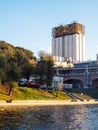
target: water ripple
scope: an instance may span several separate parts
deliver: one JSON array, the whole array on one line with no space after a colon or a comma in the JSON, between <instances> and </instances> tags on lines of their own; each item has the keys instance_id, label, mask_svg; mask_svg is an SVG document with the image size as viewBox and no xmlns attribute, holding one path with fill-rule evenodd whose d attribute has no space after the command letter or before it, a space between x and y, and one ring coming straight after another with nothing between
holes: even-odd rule
<instances>
[{"instance_id":1,"label":"water ripple","mask_svg":"<svg viewBox=\"0 0 98 130\"><path fill-rule=\"evenodd\" d=\"M25 107L27 106L23 107L22 106L12 107L10 106L6 108L7 107L0 107L0 130L98 130L98 105L77 105L73 106L73 105L68 106L64 105L66 106L52 106L30 107L31 106Z\"/></svg>"}]
</instances>

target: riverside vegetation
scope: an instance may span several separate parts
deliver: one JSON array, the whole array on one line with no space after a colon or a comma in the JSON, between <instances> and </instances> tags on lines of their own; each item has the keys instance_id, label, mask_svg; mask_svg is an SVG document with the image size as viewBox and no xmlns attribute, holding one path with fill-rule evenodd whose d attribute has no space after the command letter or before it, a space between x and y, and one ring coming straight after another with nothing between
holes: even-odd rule
<instances>
[{"instance_id":1,"label":"riverside vegetation","mask_svg":"<svg viewBox=\"0 0 98 130\"><path fill-rule=\"evenodd\" d=\"M61 91L58 92L58 97L57 94L57 90L54 90L50 89L46 91L46 89L35 88L23 87L19 87L17 82L13 81L11 83L12 88L10 94L9 93L9 86L4 86L0 85L0 100L5 100L9 99L18 100L72 100L72 98L68 96L65 92ZM68 89L66 90L74 94L75 94L85 100L98 99L98 89L96 88L85 89L81 88L76 88L72 89Z\"/></svg>"},{"instance_id":2,"label":"riverside vegetation","mask_svg":"<svg viewBox=\"0 0 98 130\"><path fill-rule=\"evenodd\" d=\"M38 59L35 57L33 52L22 47L16 47L4 41L0 41L0 82L3 84L7 82L13 81L17 81L21 78L25 78L29 80L29 78L31 75L39 78L37 78L40 85L45 84L46 84L47 88L50 86L51 86L53 77L55 72L54 71L54 67L53 56L43 51L40 51L39 53L39 57Z\"/></svg>"},{"instance_id":3,"label":"riverside vegetation","mask_svg":"<svg viewBox=\"0 0 98 130\"><path fill-rule=\"evenodd\" d=\"M69 100L72 98L68 96L65 92L61 91L58 93L58 96L56 96L56 92L58 91L54 90L47 90L47 91L43 89L39 89L24 87L19 87L17 82L12 82L12 89L9 96L9 91L7 88L8 87L4 87L7 89L5 90L2 89L3 86L0 86L0 100L12 99L15 100Z\"/></svg>"},{"instance_id":4,"label":"riverside vegetation","mask_svg":"<svg viewBox=\"0 0 98 130\"><path fill-rule=\"evenodd\" d=\"M40 51L39 53L39 57L38 61L36 57L35 57L33 52L22 47L16 47L4 41L0 41L0 84L1 82L0 89L0 99L6 99L10 98L13 99L17 99L21 100L26 99L30 100L30 99L34 100L39 99L37 100L46 99L70 99L69 95L68 97L64 92L59 92L58 97L55 90L48 90L49 86L51 86L54 74L55 74L54 69L53 56L50 55L43 51ZM25 77L23 78L29 79L29 78L32 74L34 77L38 77L38 81L40 85L45 84L46 84L46 86L47 92L46 90L23 87L18 87L18 83L17 82L20 78Z\"/></svg>"},{"instance_id":5,"label":"riverside vegetation","mask_svg":"<svg viewBox=\"0 0 98 130\"><path fill-rule=\"evenodd\" d=\"M39 59L38 59L35 57L33 52L22 47L16 47L4 41L0 41L0 99L6 99L10 98L15 99L54 99L55 97L55 91L51 92L47 90L47 94L44 90L32 89L33 88L19 87L17 86L19 79L22 78L22 77L27 79L28 80L31 75L39 78L37 78L40 85L45 84L48 89L50 85L51 87L53 77L54 75L54 70L53 66L54 66L53 60L53 56L43 51L40 51L39 54ZM62 97L64 98L64 93L61 93L60 95L61 99ZM66 96L65 96L66 98L70 98ZM58 97L59 99L59 96Z\"/></svg>"}]
</instances>

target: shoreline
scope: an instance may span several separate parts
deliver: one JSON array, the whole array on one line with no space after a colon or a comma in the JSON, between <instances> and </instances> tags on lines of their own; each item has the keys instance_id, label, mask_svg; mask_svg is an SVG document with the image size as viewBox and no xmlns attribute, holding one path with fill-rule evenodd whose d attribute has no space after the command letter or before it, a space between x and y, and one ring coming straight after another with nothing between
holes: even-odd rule
<instances>
[{"instance_id":1,"label":"shoreline","mask_svg":"<svg viewBox=\"0 0 98 130\"><path fill-rule=\"evenodd\" d=\"M60 105L58 106L63 105L79 105L94 104L98 104L98 101L92 100L86 101L88 100L84 101L78 101L64 100L12 100L12 102L8 102L5 100L0 100L0 107L3 106L51 106Z\"/></svg>"}]
</instances>

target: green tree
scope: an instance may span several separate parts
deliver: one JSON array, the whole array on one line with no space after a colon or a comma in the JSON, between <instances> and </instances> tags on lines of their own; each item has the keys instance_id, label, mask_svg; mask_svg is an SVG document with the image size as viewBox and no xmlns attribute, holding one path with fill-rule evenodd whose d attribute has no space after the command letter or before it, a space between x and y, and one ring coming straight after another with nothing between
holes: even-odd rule
<instances>
[{"instance_id":1,"label":"green tree","mask_svg":"<svg viewBox=\"0 0 98 130\"><path fill-rule=\"evenodd\" d=\"M16 81L17 81L20 76L20 72L17 68L17 64L14 62L10 62L9 69L7 72L7 80L9 81L13 81L11 80Z\"/></svg>"},{"instance_id":2,"label":"green tree","mask_svg":"<svg viewBox=\"0 0 98 130\"><path fill-rule=\"evenodd\" d=\"M43 51L40 51L39 54L40 59L38 63L38 72L40 79L40 84L44 84L45 83L48 89L49 86L51 86L54 74L54 67L53 69L54 64L53 60L53 56Z\"/></svg>"},{"instance_id":3,"label":"green tree","mask_svg":"<svg viewBox=\"0 0 98 130\"><path fill-rule=\"evenodd\" d=\"M36 58L33 53L32 51L31 53L31 51L21 47L15 47L8 43L4 41L0 41L0 73L1 71L0 75L0 79L4 81L4 82L12 80L16 80L20 77L22 72L23 72L22 68L24 67L22 66L27 66L26 68L28 68L28 64L30 66L37 64L36 63ZM27 72L27 76L28 78L28 74Z\"/></svg>"},{"instance_id":4,"label":"green tree","mask_svg":"<svg viewBox=\"0 0 98 130\"><path fill-rule=\"evenodd\" d=\"M30 75L34 74L34 66L31 64L24 64L21 68L21 73L22 77L29 79Z\"/></svg>"}]
</instances>

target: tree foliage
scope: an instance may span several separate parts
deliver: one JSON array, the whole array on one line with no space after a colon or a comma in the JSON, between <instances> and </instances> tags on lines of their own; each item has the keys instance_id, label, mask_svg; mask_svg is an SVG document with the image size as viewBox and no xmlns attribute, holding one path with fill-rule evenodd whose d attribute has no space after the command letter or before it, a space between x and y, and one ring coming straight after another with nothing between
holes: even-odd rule
<instances>
[{"instance_id":1,"label":"tree foliage","mask_svg":"<svg viewBox=\"0 0 98 130\"><path fill-rule=\"evenodd\" d=\"M54 64L53 60L53 56L43 51L40 51L39 53L39 57L40 59L38 63L38 74L40 78L40 84L46 84L47 88L50 86L51 86L54 74L54 70L53 66Z\"/></svg>"},{"instance_id":2,"label":"tree foliage","mask_svg":"<svg viewBox=\"0 0 98 130\"><path fill-rule=\"evenodd\" d=\"M54 73L53 65L54 65L53 61L53 57L49 54L43 51L40 51L39 54L39 61L36 61L36 57L34 56L33 52L24 48L20 47L15 47L12 45L4 41L0 41L0 79L2 82L11 81L11 80L15 81L22 77L29 79L30 75L32 75L36 77L39 77L39 81L40 85L45 84L47 85L47 89L50 85L51 86Z\"/></svg>"},{"instance_id":3,"label":"tree foliage","mask_svg":"<svg viewBox=\"0 0 98 130\"><path fill-rule=\"evenodd\" d=\"M12 45L4 41L0 41L0 79L6 81L12 80L16 80L21 76L22 76L23 73L24 75L23 71L23 67L27 65L28 68L31 64L32 66L36 64L36 58L33 53L32 51L25 49L21 47L15 47ZM27 69L26 70L27 72Z\"/></svg>"}]
</instances>

